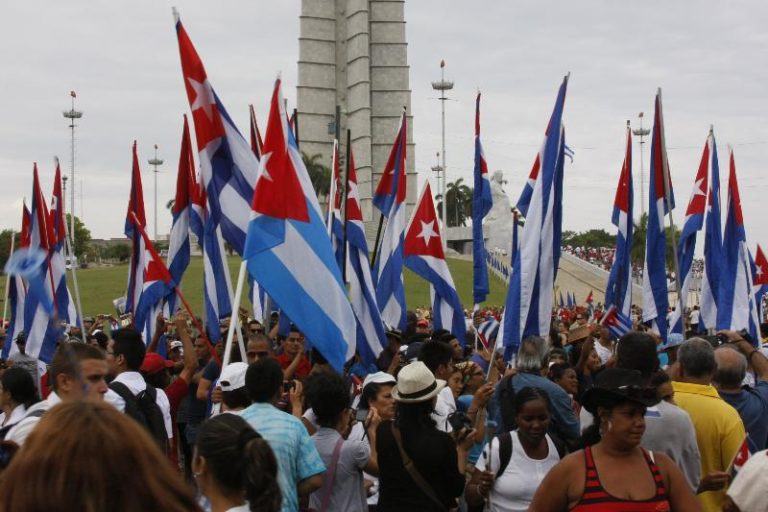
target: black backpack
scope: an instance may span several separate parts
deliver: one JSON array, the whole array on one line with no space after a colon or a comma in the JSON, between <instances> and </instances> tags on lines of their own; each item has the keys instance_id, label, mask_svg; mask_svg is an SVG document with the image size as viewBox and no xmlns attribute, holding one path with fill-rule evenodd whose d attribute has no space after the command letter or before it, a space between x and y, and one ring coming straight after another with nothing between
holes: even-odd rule
<instances>
[{"instance_id":1,"label":"black backpack","mask_svg":"<svg viewBox=\"0 0 768 512\"><path fill-rule=\"evenodd\" d=\"M132 418L145 428L156 442L164 453L167 453L168 443L168 434L166 431L163 414L160 408L156 402L157 390L152 386L147 384L145 390L140 392L138 395L134 395L127 386L119 382L113 382L108 386L121 397L125 402L125 414Z\"/></svg>"}]
</instances>

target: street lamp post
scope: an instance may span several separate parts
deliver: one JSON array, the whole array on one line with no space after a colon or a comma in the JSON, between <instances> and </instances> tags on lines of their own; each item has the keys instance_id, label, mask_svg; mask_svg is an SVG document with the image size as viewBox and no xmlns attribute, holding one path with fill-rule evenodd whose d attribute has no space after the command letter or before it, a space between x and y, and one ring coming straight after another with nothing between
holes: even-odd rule
<instances>
[{"instance_id":1,"label":"street lamp post","mask_svg":"<svg viewBox=\"0 0 768 512\"><path fill-rule=\"evenodd\" d=\"M163 160L158 158L157 154L158 146L156 143L154 146L154 158L148 160L149 164L154 166L154 235L154 241L157 242L158 238L158 209L157 188L158 170L158 166L163 165Z\"/></svg>"},{"instance_id":2,"label":"street lamp post","mask_svg":"<svg viewBox=\"0 0 768 512\"><path fill-rule=\"evenodd\" d=\"M650 134L650 130L642 126L644 114L641 111L638 116L640 125L638 129L631 130L634 135L639 137L640 151L640 181L641 203L641 219L645 212L645 208L644 177L644 145L645 143L644 138Z\"/></svg>"},{"instance_id":3,"label":"street lamp post","mask_svg":"<svg viewBox=\"0 0 768 512\"><path fill-rule=\"evenodd\" d=\"M74 209L75 205L75 126L76 128L75 120L82 118L83 112L74 109L75 105L76 91L70 91L71 101L71 110L63 112L63 116L71 121L69 127L71 130L71 178L70 217L70 235L73 248L75 241L75 213ZM72 254L73 263L74 265L74 254Z\"/></svg>"},{"instance_id":4,"label":"street lamp post","mask_svg":"<svg viewBox=\"0 0 768 512\"><path fill-rule=\"evenodd\" d=\"M443 238L443 246L446 247L447 241L446 190L447 173L446 172L446 158L445 135L445 102L448 98L445 96L445 92L454 88L454 82L445 80L444 67L445 69L445 61L441 60L440 66L441 70L441 80L431 83L433 90L440 91L442 130L442 165L443 177L442 190L443 202L442 221L445 232Z\"/></svg>"}]
</instances>

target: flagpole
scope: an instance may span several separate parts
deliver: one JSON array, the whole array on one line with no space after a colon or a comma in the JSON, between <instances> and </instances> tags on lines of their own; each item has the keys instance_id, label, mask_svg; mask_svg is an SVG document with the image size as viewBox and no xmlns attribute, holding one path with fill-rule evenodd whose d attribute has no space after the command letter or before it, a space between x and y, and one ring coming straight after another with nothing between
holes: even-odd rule
<instances>
[{"instance_id":1,"label":"flagpole","mask_svg":"<svg viewBox=\"0 0 768 512\"><path fill-rule=\"evenodd\" d=\"M189 314L196 328L205 340L211 355L218 364L223 368L222 362L218 354L206 334L205 331L200 324L196 316L189 305L178 286L174 288L177 296L182 302L182 303Z\"/></svg>"},{"instance_id":2,"label":"flagpole","mask_svg":"<svg viewBox=\"0 0 768 512\"><path fill-rule=\"evenodd\" d=\"M660 124L660 133L662 152L662 167L664 182L665 200L667 207L670 226L670 234L672 245L673 262L674 266L677 292L677 306L680 307L680 315L684 330L687 330L686 323L686 316L682 305L684 304L681 291L681 285L675 233L675 226L672 214L671 184L666 149L665 135L663 119L662 100L662 95L661 88L658 88L657 92L659 104L659 113L662 120Z\"/></svg>"},{"instance_id":3,"label":"flagpole","mask_svg":"<svg viewBox=\"0 0 768 512\"><path fill-rule=\"evenodd\" d=\"M381 213L378 225L376 237L372 253L371 262L371 268L373 269L375 266L376 259L378 251L379 245L383 224L384 219L384 215L385 214Z\"/></svg>"},{"instance_id":4,"label":"flagpole","mask_svg":"<svg viewBox=\"0 0 768 512\"><path fill-rule=\"evenodd\" d=\"M330 184L328 200L327 225L328 236L331 237L332 233L332 224L334 215L333 210L335 206L336 182L335 169L338 164L337 157L338 139L334 139L332 154L332 161L330 177Z\"/></svg>"},{"instance_id":5,"label":"flagpole","mask_svg":"<svg viewBox=\"0 0 768 512\"><path fill-rule=\"evenodd\" d=\"M64 227L65 231L65 241L66 249L70 255L71 270L77 311L78 316L77 320L78 326L82 330L83 326L82 324L83 314L80 297L80 292L76 272L76 260L72 244L70 239L66 232L66 222ZM84 337L87 333L83 333Z\"/></svg>"},{"instance_id":6,"label":"flagpole","mask_svg":"<svg viewBox=\"0 0 768 512\"><path fill-rule=\"evenodd\" d=\"M347 129L346 156L346 165L342 193L343 223L343 242L342 279L343 284L347 282L346 276L348 252L347 235L348 210L347 206L347 202L349 190L349 177L351 154L351 130Z\"/></svg>"},{"instance_id":7,"label":"flagpole","mask_svg":"<svg viewBox=\"0 0 768 512\"><path fill-rule=\"evenodd\" d=\"M235 330L239 323L239 315L233 314L230 320L226 341L224 355L222 364L222 368L228 364L231 358L232 344ZM233 305L233 310L236 306L239 312L239 305L241 301L247 269L247 265L246 260L243 260L240 267ZM244 355L243 341L239 335L238 340L241 350Z\"/></svg>"},{"instance_id":8,"label":"flagpole","mask_svg":"<svg viewBox=\"0 0 768 512\"><path fill-rule=\"evenodd\" d=\"M4 300L2 320L3 324L2 327L5 328L5 322L7 311L7 307L9 294L10 280L10 274L7 274L6 279L6 284L4 294ZM10 244L9 259L13 255L14 251L15 240L14 231L10 229L10 237L11 239Z\"/></svg>"}]
</instances>

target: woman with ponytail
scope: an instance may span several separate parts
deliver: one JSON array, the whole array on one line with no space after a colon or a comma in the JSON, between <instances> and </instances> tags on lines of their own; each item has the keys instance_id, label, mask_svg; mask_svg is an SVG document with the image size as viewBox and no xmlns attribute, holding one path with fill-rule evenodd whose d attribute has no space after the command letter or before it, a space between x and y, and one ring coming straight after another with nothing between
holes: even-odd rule
<instances>
[{"instance_id":1,"label":"woman with ponytail","mask_svg":"<svg viewBox=\"0 0 768 512\"><path fill-rule=\"evenodd\" d=\"M210 500L211 512L278 512L281 508L282 496L277 479L277 462L271 448L251 426L239 416L232 414L223 414L214 417L203 423L197 436L192 466L195 478L202 493Z\"/></svg>"}]
</instances>

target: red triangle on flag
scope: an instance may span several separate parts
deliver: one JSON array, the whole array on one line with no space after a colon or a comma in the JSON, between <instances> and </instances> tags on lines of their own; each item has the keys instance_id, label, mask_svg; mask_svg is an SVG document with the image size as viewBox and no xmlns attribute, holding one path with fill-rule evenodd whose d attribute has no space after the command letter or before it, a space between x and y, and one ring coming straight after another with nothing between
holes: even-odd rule
<instances>
[{"instance_id":1,"label":"red triangle on flag","mask_svg":"<svg viewBox=\"0 0 768 512\"><path fill-rule=\"evenodd\" d=\"M286 118L283 104L280 79L277 79L273 93L260 165L259 174L252 203L252 208L255 212L281 219L291 219L309 222L309 217L306 198L297 174L297 170L290 156L288 147Z\"/></svg>"},{"instance_id":2,"label":"red triangle on flag","mask_svg":"<svg viewBox=\"0 0 768 512\"><path fill-rule=\"evenodd\" d=\"M758 286L768 285L768 260L759 244L758 244L755 256L755 273L753 281L753 285Z\"/></svg>"},{"instance_id":3,"label":"red triangle on flag","mask_svg":"<svg viewBox=\"0 0 768 512\"><path fill-rule=\"evenodd\" d=\"M429 183L427 182L417 206L413 214L407 230L404 242L404 256L431 256L440 259L444 259L444 254L438 221Z\"/></svg>"}]
</instances>

